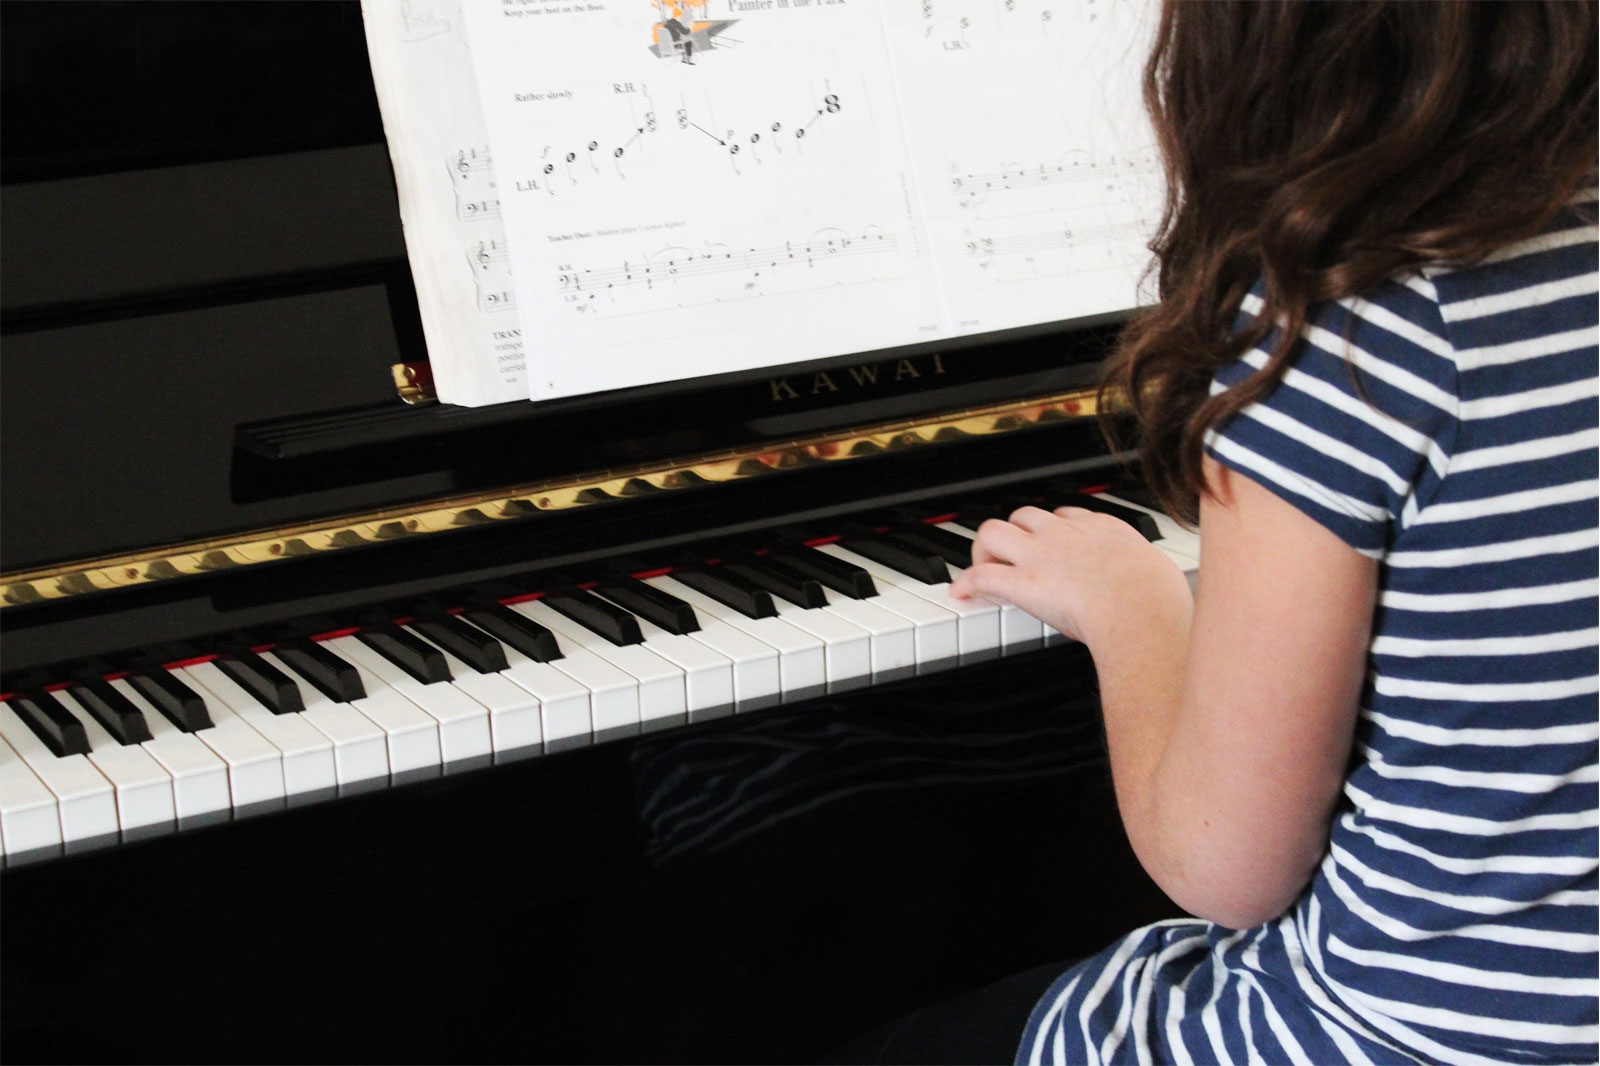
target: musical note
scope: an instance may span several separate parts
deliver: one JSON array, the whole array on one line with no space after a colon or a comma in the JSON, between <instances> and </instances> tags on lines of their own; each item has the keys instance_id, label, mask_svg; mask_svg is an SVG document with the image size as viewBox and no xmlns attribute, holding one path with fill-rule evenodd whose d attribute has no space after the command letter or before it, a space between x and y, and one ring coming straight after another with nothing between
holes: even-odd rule
<instances>
[{"instance_id":1,"label":"musical note","mask_svg":"<svg viewBox=\"0 0 1600 1066\"><path fill-rule=\"evenodd\" d=\"M797 123L792 114L749 123L742 128L717 126L709 98L702 107L681 97L671 121L661 122L647 86L640 86L645 112L631 111L629 125L584 138L580 147L555 143L544 145L537 170L519 181L517 188L523 191L537 190L551 196L596 179L626 180L632 168L648 158L645 146L653 141L677 139L680 145L691 144L710 158L725 156L734 174L742 176L741 162L764 167L771 158L800 155L809 138L815 138L825 122L836 122L847 106L842 94L827 87L825 80L823 93L814 98ZM611 166L601 165L609 158Z\"/></svg>"}]
</instances>

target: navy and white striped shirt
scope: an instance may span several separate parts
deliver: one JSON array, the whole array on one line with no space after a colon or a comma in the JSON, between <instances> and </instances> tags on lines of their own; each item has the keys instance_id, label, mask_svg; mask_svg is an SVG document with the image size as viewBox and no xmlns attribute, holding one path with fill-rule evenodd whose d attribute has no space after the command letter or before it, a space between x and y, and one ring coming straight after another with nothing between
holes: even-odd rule
<instances>
[{"instance_id":1,"label":"navy and white striped shirt","mask_svg":"<svg viewBox=\"0 0 1600 1066\"><path fill-rule=\"evenodd\" d=\"M1273 491L1380 564L1379 590L1353 759L1323 864L1295 906L1277 921L1241 932L1187 919L1143 928L1062 976L1035 1010L1018 1053L1019 1061L1594 1063L1600 1056L1597 883L1600 712L1597 490L1600 462L1595 195L1589 194L1547 232L1466 269L1428 268L1363 298L1318 307L1281 386L1210 437L1209 454ZM1265 362L1259 349L1217 376L1221 391ZM1260 297L1249 297L1241 314L1260 312Z\"/></svg>"}]
</instances>

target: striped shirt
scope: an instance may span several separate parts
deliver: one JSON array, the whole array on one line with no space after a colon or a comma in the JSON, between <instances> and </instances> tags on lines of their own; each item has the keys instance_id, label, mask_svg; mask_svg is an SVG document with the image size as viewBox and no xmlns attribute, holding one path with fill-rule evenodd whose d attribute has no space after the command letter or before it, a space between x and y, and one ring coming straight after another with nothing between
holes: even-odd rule
<instances>
[{"instance_id":1,"label":"striped shirt","mask_svg":"<svg viewBox=\"0 0 1600 1066\"><path fill-rule=\"evenodd\" d=\"M1211 456L1265 486L1380 564L1378 596L1352 761L1324 861L1295 906L1275 921L1243 931L1185 919L1142 928L1062 976L1034 1010L1017 1061L1592 1063L1600 1059L1597 852L1600 653L1597 649L1597 476L1600 465L1595 198L1591 192L1545 233L1465 269L1430 268L1386 284L1367 297L1318 306L1282 384L1208 440ZM1273 337L1217 376L1222 391L1262 365ZM1249 297L1241 314L1260 312L1259 296Z\"/></svg>"}]
</instances>

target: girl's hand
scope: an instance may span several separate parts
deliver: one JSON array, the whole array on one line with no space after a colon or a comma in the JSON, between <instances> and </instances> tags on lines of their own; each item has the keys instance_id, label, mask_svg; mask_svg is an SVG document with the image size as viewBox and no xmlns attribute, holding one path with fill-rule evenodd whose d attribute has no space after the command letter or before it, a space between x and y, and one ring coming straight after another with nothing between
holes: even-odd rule
<instances>
[{"instance_id":1,"label":"girl's hand","mask_svg":"<svg viewBox=\"0 0 1600 1066\"><path fill-rule=\"evenodd\" d=\"M980 595L1010 603L1066 634L1094 647L1138 626L1141 616L1179 614L1186 620L1193 603L1187 581L1179 567L1128 524L1116 518L1079 508L1063 507L1052 513L1026 506L1011 514L1009 521L989 520L982 524L974 541L972 565L952 583L951 594L961 598Z\"/></svg>"}]
</instances>

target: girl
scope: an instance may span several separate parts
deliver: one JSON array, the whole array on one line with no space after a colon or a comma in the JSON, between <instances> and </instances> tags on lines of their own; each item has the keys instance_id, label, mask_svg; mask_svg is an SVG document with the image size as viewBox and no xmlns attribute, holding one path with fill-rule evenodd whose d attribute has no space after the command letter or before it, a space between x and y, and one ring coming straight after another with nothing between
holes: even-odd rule
<instances>
[{"instance_id":1,"label":"girl","mask_svg":"<svg viewBox=\"0 0 1600 1066\"><path fill-rule=\"evenodd\" d=\"M1139 860L1175 902L1199 918L1143 928L1060 976L1033 1009L1018 1061L1593 1062L1597 1060L1597 660L1596 35L1593 3L1167 3L1146 73L1146 97L1164 152L1170 194L1155 250L1162 301L1130 326L1106 383L1133 410L1146 479L1174 513L1198 518L1204 542L1197 596L1162 555L1117 520L1077 509L1025 509L983 527L955 592L1011 601L1087 644L1097 664L1118 806Z\"/></svg>"}]
</instances>

